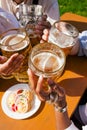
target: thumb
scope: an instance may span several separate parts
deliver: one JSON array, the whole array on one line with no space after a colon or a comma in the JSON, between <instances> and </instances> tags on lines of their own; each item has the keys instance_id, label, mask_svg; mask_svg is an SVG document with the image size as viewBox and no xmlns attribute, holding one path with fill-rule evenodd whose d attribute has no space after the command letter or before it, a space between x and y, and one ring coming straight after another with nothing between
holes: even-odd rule
<instances>
[{"instance_id":1,"label":"thumb","mask_svg":"<svg viewBox=\"0 0 87 130\"><path fill-rule=\"evenodd\" d=\"M7 61L7 58L4 56L0 56L0 64L2 64Z\"/></svg>"}]
</instances>

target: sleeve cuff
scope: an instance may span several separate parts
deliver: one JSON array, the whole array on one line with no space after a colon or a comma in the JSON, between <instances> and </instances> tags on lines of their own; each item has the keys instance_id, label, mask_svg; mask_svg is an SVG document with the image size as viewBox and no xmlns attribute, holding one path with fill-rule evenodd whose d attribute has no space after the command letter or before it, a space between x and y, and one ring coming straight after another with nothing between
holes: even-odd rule
<instances>
[{"instance_id":1,"label":"sleeve cuff","mask_svg":"<svg viewBox=\"0 0 87 130\"><path fill-rule=\"evenodd\" d=\"M71 120L71 122L72 122L70 126L64 130L79 130L74 124Z\"/></svg>"},{"instance_id":2,"label":"sleeve cuff","mask_svg":"<svg viewBox=\"0 0 87 130\"><path fill-rule=\"evenodd\" d=\"M78 54L78 56L85 56L83 55L87 56L87 31L83 31L82 33L79 33L79 38L80 46Z\"/></svg>"}]
</instances>

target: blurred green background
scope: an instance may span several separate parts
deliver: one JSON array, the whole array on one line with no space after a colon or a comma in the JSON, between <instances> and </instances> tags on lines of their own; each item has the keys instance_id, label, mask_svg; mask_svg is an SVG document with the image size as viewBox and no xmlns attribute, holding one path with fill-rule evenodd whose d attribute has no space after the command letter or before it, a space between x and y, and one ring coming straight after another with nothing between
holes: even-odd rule
<instances>
[{"instance_id":1,"label":"blurred green background","mask_svg":"<svg viewBox=\"0 0 87 130\"><path fill-rule=\"evenodd\" d=\"M60 15L64 14L65 12L69 12L77 14L83 16L87 17L87 0L58 0L60 11Z\"/></svg>"}]
</instances>

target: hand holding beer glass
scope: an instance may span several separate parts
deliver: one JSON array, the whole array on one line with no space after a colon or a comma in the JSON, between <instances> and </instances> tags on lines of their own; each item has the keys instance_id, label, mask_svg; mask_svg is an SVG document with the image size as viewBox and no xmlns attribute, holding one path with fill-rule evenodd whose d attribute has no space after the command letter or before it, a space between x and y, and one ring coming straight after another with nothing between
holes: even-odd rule
<instances>
[{"instance_id":1,"label":"hand holding beer glass","mask_svg":"<svg viewBox=\"0 0 87 130\"><path fill-rule=\"evenodd\" d=\"M24 4L20 4L19 9L19 17L20 25L25 28L28 33L28 35L31 41L31 45L33 46L39 43L40 39L39 41L39 34L38 36L35 32L35 27L38 22L42 16L43 12L42 6L40 5L32 5Z\"/></svg>"},{"instance_id":2,"label":"hand holding beer glass","mask_svg":"<svg viewBox=\"0 0 87 130\"><path fill-rule=\"evenodd\" d=\"M31 46L29 38L26 32L23 28L18 28L20 29L11 29L5 32L0 35L0 43L1 41L0 45L1 51L3 56L6 56L7 58L11 57L12 54L17 53L21 54L25 57L24 58L22 66L20 66L18 70L13 73L11 74L13 75L2 75L2 78L6 79L10 79L10 78L14 77L18 80L16 81L23 82L28 82L28 77L27 73L28 65L28 56L31 49Z\"/></svg>"},{"instance_id":3,"label":"hand holding beer glass","mask_svg":"<svg viewBox=\"0 0 87 130\"><path fill-rule=\"evenodd\" d=\"M34 72L37 77L37 80L40 75L42 75L43 76L45 81L44 82L44 86L43 86L45 90L48 90L49 88L47 83L47 79L50 78L51 78L55 81L59 80L58 79L61 75L63 73L66 61L66 58L64 52L56 45L49 43L43 43L39 44L33 47L31 51L29 56L29 60L28 65L30 69Z\"/></svg>"},{"instance_id":4,"label":"hand holding beer glass","mask_svg":"<svg viewBox=\"0 0 87 130\"><path fill-rule=\"evenodd\" d=\"M69 23L60 21L59 23L58 21L54 23L54 24L51 28L50 32L49 33L48 41L59 46L65 53L66 56L69 54L73 46L76 44L79 33L76 27L75 27Z\"/></svg>"}]
</instances>

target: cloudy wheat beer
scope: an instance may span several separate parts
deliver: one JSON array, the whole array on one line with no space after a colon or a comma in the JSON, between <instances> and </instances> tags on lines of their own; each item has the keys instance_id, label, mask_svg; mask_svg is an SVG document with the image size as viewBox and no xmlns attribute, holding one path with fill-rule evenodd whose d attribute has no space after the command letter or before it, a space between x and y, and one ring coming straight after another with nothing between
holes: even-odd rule
<instances>
[{"instance_id":1,"label":"cloudy wheat beer","mask_svg":"<svg viewBox=\"0 0 87 130\"><path fill-rule=\"evenodd\" d=\"M77 42L78 37L79 33L76 27L69 23L61 21L60 22L58 21L54 23L50 30L49 35L48 41L54 44L55 44L61 48L64 52L66 56L69 54L70 54L70 52L73 46L75 46L75 45Z\"/></svg>"},{"instance_id":2,"label":"cloudy wheat beer","mask_svg":"<svg viewBox=\"0 0 87 130\"><path fill-rule=\"evenodd\" d=\"M11 78L13 77L11 76L13 76L18 80L16 81L23 82L28 82L27 70L28 68L28 59L29 53L31 49L31 46L29 38L27 35L26 31L20 28L21 29L12 29L2 34L1 41L1 48L2 54L8 58L13 54L17 52L20 54L22 54L24 57L23 65L19 68L20 69L12 74L12 75L8 76L1 76L6 79Z\"/></svg>"},{"instance_id":3,"label":"cloudy wheat beer","mask_svg":"<svg viewBox=\"0 0 87 130\"><path fill-rule=\"evenodd\" d=\"M64 69L66 60L65 55L61 49L57 46L53 44L49 43L42 43L40 44L39 44L34 47L33 48L30 54L29 60L28 64L29 62L29 68L38 76L43 75L44 79L45 79L44 84L45 89L49 89L47 87L47 78L52 78L53 80L57 80L61 75Z\"/></svg>"}]
</instances>

